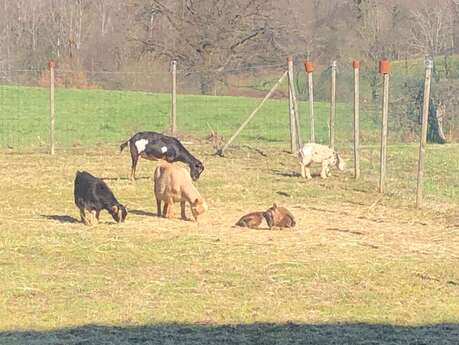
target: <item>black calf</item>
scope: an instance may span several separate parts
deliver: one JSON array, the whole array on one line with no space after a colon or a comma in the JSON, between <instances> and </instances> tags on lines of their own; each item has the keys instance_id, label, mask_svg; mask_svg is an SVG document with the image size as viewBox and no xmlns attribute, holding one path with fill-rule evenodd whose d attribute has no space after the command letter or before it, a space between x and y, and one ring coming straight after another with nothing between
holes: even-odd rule
<instances>
[{"instance_id":1,"label":"black calf","mask_svg":"<svg viewBox=\"0 0 459 345\"><path fill-rule=\"evenodd\" d=\"M119 146L121 153L125 147L129 146L132 160L131 173L131 179L135 179L135 174L139 156L146 159L153 160L163 159L171 163L174 162L180 161L186 164L190 167L190 175L193 180L197 180L204 169L203 164L190 153L185 148L178 139L155 132L139 132L133 136L127 141Z\"/></svg>"},{"instance_id":2,"label":"black calf","mask_svg":"<svg viewBox=\"0 0 459 345\"><path fill-rule=\"evenodd\" d=\"M81 221L86 225L98 224L100 211L104 209L108 211L116 222L124 222L127 215L126 207L119 203L110 189L104 181L84 171L83 172L77 171L74 184L74 192L75 204L80 210Z\"/></svg>"}]
</instances>

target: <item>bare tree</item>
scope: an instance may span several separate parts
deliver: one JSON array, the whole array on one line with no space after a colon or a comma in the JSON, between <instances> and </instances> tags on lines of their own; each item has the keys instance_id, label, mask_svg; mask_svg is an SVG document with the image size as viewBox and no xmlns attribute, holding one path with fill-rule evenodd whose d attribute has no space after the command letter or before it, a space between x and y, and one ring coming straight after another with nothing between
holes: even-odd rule
<instances>
[{"instance_id":1,"label":"bare tree","mask_svg":"<svg viewBox=\"0 0 459 345\"><path fill-rule=\"evenodd\" d=\"M299 58L311 58L318 63L327 64L334 59L360 58L372 66L382 57L397 59L424 54L448 56L459 50L459 0L279 0L275 1L255 0L10 0L0 0L0 63L3 69L8 66L42 68L51 57L70 62L83 69L94 69L144 71L169 64L171 59L178 59L180 68L185 69L199 84L202 92L210 93L217 80L224 80L228 72L261 64L284 63L287 55L293 55ZM378 77L374 73L372 85L376 91ZM454 72L445 57L445 69ZM148 85L147 74L138 78L144 78L144 85ZM113 80L114 86L123 84Z\"/></svg>"},{"instance_id":2,"label":"bare tree","mask_svg":"<svg viewBox=\"0 0 459 345\"><path fill-rule=\"evenodd\" d=\"M452 34L448 25L450 23L449 18L450 13L449 0L437 0L435 1L424 1L422 5L417 9L412 11L413 26L411 31L412 37L411 44L416 53L427 55L434 57L445 52L451 41Z\"/></svg>"},{"instance_id":3,"label":"bare tree","mask_svg":"<svg viewBox=\"0 0 459 345\"><path fill-rule=\"evenodd\" d=\"M452 39L452 52L454 52L459 53L459 0L451 0L451 11L450 15L451 17Z\"/></svg>"},{"instance_id":4,"label":"bare tree","mask_svg":"<svg viewBox=\"0 0 459 345\"><path fill-rule=\"evenodd\" d=\"M267 51L277 49L270 38L275 29L270 18L271 6L263 0L203 0L199 1L187 0L166 1L160 0L152 0L137 7L137 12L143 23L143 30L135 32L134 39L142 44L145 53L151 53L155 58L178 59L184 67L191 71L199 73L201 91L206 94L210 93L213 84L218 75L228 68L235 68L244 64L255 64L261 61L266 62L270 57Z\"/></svg>"}]
</instances>

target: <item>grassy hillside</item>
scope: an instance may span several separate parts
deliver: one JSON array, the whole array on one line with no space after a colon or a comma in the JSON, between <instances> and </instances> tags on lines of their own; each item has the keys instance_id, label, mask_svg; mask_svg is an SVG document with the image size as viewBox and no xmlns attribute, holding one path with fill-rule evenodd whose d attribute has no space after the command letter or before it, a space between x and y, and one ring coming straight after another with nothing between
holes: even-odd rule
<instances>
[{"instance_id":1,"label":"grassy hillside","mask_svg":"<svg viewBox=\"0 0 459 345\"><path fill-rule=\"evenodd\" d=\"M133 133L140 130L153 130L160 131L166 129L169 123L170 95L141 92L97 90L57 89L55 98L56 118L56 139L58 145L69 146L74 144L89 145L101 143L118 143ZM0 86L0 145L17 147L44 144L48 143L49 129L49 93L47 89L34 87ZM246 118L262 99L243 97L226 97L179 95L177 102L177 122L180 131L204 136L209 134L211 128L228 138ZM289 141L288 107L286 98L268 101L241 135L240 141L285 142ZM338 142L348 142L352 139L351 128L352 108L348 105L339 103L337 107L336 133ZM328 123L329 104L322 102L316 102L315 107L317 141L324 142L328 140ZM373 117L362 115L362 136L364 141L377 138L379 131ZM307 102L300 102L300 119L304 139L308 137L309 114Z\"/></svg>"},{"instance_id":2,"label":"grassy hillside","mask_svg":"<svg viewBox=\"0 0 459 345\"><path fill-rule=\"evenodd\" d=\"M74 144L87 145L102 143L117 143L139 130L152 130L161 131L169 127L170 95L145 92L100 90L65 89L57 88L56 93L56 138L58 145L66 147ZM0 85L0 146L18 147L47 144L49 135L49 91L45 88ZM209 134L211 128L228 138L254 109L261 99L252 97L179 95L177 102L177 118L179 131L202 136ZM240 141L287 142L289 137L288 129L287 98L268 101L240 137ZM361 134L363 143L377 143L379 135L380 102L379 98L381 77L376 73L376 67L363 64L361 75ZM339 66L337 81L337 98L339 102L337 108L336 131L338 145L349 146L352 136L353 75L350 66ZM325 66L318 66L314 76L315 100L324 100L315 102L316 134L319 142L328 142L328 128L330 72ZM395 103L405 91L404 82L407 76L422 79L424 74L423 59L412 59L405 61L392 61L390 101ZM266 72L247 76L240 76L231 82L241 88L238 92L259 90L260 95L274 84L279 75ZM399 117L404 115L389 111L389 141L414 140L416 135L401 127ZM449 58L439 57L434 62L439 77L444 77L448 69L450 78L458 77L459 58L454 56ZM308 102L302 101L299 106L303 138L309 138L309 117ZM301 66L296 66L296 81L299 99L307 100L305 74ZM372 99L370 83L376 83L377 99ZM286 90L286 82L280 88Z\"/></svg>"},{"instance_id":3,"label":"grassy hillside","mask_svg":"<svg viewBox=\"0 0 459 345\"><path fill-rule=\"evenodd\" d=\"M76 144L88 145L106 142L117 143L137 130L164 130L169 124L170 95L143 92L102 90L56 89L56 133L58 145L65 146ZM0 85L0 146L22 146L47 144L49 135L49 91L45 88ZM179 95L177 106L178 126L181 131L201 135L209 135L210 127L226 137L232 134L239 125L257 105L260 99L248 97L224 97ZM268 101L241 136L241 141L287 142L288 136L287 99ZM361 75L361 123L363 143L377 143L380 100L372 100L370 80L380 84L380 77L376 72L376 67L363 64ZM346 65L338 68L337 91L338 104L336 129L338 143L348 144L351 139L353 90L352 85L352 69ZM326 142L328 137L327 119L329 111L330 70L325 66L318 66L314 75L315 98L325 102L316 102L315 107L317 137L320 142ZM407 76L423 79L424 72L423 59L411 59L406 61L393 61L392 65L390 102L397 100L404 91L403 82ZM258 90L262 94L274 84L278 77L278 71L273 74L267 71L261 74L235 76L231 83L240 86L239 92ZM439 77L443 78L448 70L450 78L459 78L459 57L453 56L447 59L439 56L435 61L435 67ZM297 65L296 72L299 99L307 100L305 76L302 66ZM405 137L403 131L394 118L395 114L390 114L390 141L396 142ZM300 107L303 136L308 138L308 107L306 102L301 102ZM280 89L286 90L286 82ZM378 94L381 88L377 86Z\"/></svg>"}]
</instances>

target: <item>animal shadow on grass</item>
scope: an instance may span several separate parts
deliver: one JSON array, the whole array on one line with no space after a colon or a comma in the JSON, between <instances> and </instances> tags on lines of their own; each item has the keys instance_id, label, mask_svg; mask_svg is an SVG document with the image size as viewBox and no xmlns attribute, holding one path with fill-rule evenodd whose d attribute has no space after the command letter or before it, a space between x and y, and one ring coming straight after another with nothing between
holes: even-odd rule
<instances>
[{"instance_id":1,"label":"animal shadow on grass","mask_svg":"<svg viewBox=\"0 0 459 345\"><path fill-rule=\"evenodd\" d=\"M43 217L47 219L57 221L61 223L80 223L80 220L71 216L65 215L41 215L41 217Z\"/></svg>"},{"instance_id":2,"label":"animal shadow on grass","mask_svg":"<svg viewBox=\"0 0 459 345\"><path fill-rule=\"evenodd\" d=\"M341 232L344 233L348 233L356 235L365 235L365 233L357 231L350 230L346 229L335 228L329 227L330 228L326 228L326 230L331 231Z\"/></svg>"},{"instance_id":3,"label":"animal shadow on grass","mask_svg":"<svg viewBox=\"0 0 459 345\"><path fill-rule=\"evenodd\" d=\"M47 219L57 221L61 223L78 224L76 223L83 224L83 222L79 219L66 215L40 215L43 217ZM105 221L101 220L99 221L98 221L97 225L102 224L112 225L116 225L118 223L111 221Z\"/></svg>"},{"instance_id":4,"label":"animal shadow on grass","mask_svg":"<svg viewBox=\"0 0 459 345\"><path fill-rule=\"evenodd\" d=\"M289 177L300 177L301 175L301 174L297 172L291 171L285 172L287 171L282 171L274 169L272 169L271 172L276 175L280 176Z\"/></svg>"},{"instance_id":5,"label":"animal shadow on grass","mask_svg":"<svg viewBox=\"0 0 459 345\"><path fill-rule=\"evenodd\" d=\"M280 228L274 227L271 229L270 229L267 227L259 227L253 228L237 226L238 225L232 225L231 228L233 229L237 229L243 231L273 231L280 230Z\"/></svg>"},{"instance_id":6,"label":"animal shadow on grass","mask_svg":"<svg viewBox=\"0 0 459 345\"><path fill-rule=\"evenodd\" d=\"M129 180L127 181L131 180L127 177L102 177L99 179L107 181L113 181L120 180L124 181ZM142 177L136 177L136 180L147 180L151 178L151 177L144 176Z\"/></svg>"},{"instance_id":7,"label":"animal shadow on grass","mask_svg":"<svg viewBox=\"0 0 459 345\"><path fill-rule=\"evenodd\" d=\"M301 177L301 173L294 171L288 171L288 172L272 169L271 172L276 175L280 176L289 177ZM311 176L312 178L316 178L320 177L320 172L311 172Z\"/></svg>"},{"instance_id":8,"label":"animal shadow on grass","mask_svg":"<svg viewBox=\"0 0 459 345\"><path fill-rule=\"evenodd\" d=\"M279 345L322 344L363 345L372 344L376 345L417 344L456 345L459 334L459 325L455 323L431 324L411 326L404 326L388 324L348 323L338 323L306 324L288 322L284 323L269 323L227 324L219 325L192 323L176 323L109 326L90 324L73 327L48 330L19 329L0 331L0 343L10 345L49 344L128 344L132 345L165 344L176 345L181 344L196 345L238 344L243 345L266 344Z\"/></svg>"},{"instance_id":9,"label":"animal shadow on grass","mask_svg":"<svg viewBox=\"0 0 459 345\"><path fill-rule=\"evenodd\" d=\"M276 194L287 197L288 197L292 196L286 192L282 191L276 191Z\"/></svg>"},{"instance_id":10,"label":"animal shadow on grass","mask_svg":"<svg viewBox=\"0 0 459 345\"><path fill-rule=\"evenodd\" d=\"M153 216L157 216L157 214L155 213L150 212L141 210L134 209L130 209L127 211L131 214L142 216L149 216L147 217Z\"/></svg>"}]
</instances>

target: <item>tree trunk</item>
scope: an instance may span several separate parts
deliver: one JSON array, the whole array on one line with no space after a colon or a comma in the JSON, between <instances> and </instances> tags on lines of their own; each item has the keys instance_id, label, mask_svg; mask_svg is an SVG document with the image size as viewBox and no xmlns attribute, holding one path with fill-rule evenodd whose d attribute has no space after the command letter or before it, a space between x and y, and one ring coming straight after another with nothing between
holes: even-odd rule
<instances>
[{"instance_id":1,"label":"tree trunk","mask_svg":"<svg viewBox=\"0 0 459 345\"><path fill-rule=\"evenodd\" d=\"M452 14L453 22L453 43L452 52L459 52L458 47L459 49L459 3L454 6L453 7L453 16Z\"/></svg>"},{"instance_id":2,"label":"tree trunk","mask_svg":"<svg viewBox=\"0 0 459 345\"><path fill-rule=\"evenodd\" d=\"M445 110L444 104L440 103L437 107L431 98L429 109L428 126L428 131L427 136L428 142L441 144L445 144L447 141L442 127L443 123L443 117Z\"/></svg>"},{"instance_id":3,"label":"tree trunk","mask_svg":"<svg viewBox=\"0 0 459 345\"><path fill-rule=\"evenodd\" d=\"M378 74L375 72L370 72L369 79L371 91L372 102L376 102L378 98L379 94L379 81Z\"/></svg>"},{"instance_id":4,"label":"tree trunk","mask_svg":"<svg viewBox=\"0 0 459 345\"><path fill-rule=\"evenodd\" d=\"M211 72L207 71L202 71L200 74L200 86L201 94L206 95L211 95L212 93L213 87L212 89L213 83L213 78Z\"/></svg>"},{"instance_id":5,"label":"tree trunk","mask_svg":"<svg viewBox=\"0 0 459 345\"><path fill-rule=\"evenodd\" d=\"M444 104L440 103L437 108L435 114L435 118L437 123L438 133L439 136L442 143L446 143L447 140L443 130L443 120L446 110L446 106L445 108Z\"/></svg>"},{"instance_id":6,"label":"tree trunk","mask_svg":"<svg viewBox=\"0 0 459 345\"><path fill-rule=\"evenodd\" d=\"M10 17L6 16L6 70L9 71L10 69L10 33L9 18ZM7 0L4 0L3 7L4 5L4 12L5 16L8 12L7 9Z\"/></svg>"},{"instance_id":7,"label":"tree trunk","mask_svg":"<svg viewBox=\"0 0 459 345\"><path fill-rule=\"evenodd\" d=\"M206 95L210 95L212 94L215 77L212 66L211 56L211 52L207 47L203 47L200 53L203 64L202 65L202 69L200 73L200 84L201 94Z\"/></svg>"}]
</instances>

